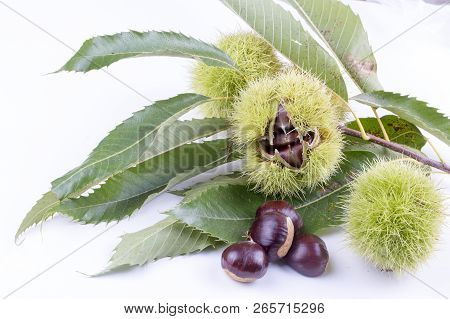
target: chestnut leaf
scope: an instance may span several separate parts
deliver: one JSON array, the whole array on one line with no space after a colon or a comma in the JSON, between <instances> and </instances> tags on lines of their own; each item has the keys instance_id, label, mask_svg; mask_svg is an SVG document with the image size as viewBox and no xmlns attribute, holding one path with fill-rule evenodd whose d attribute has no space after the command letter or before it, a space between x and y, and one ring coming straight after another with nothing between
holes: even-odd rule
<instances>
[{"instance_id":1,"label":"chestnut leaf","mask_svg":"<svg viewBox=\"0 0 450 319\"><path fill-rule=\"evenodd\" d=\"M186 143L191 142L203 136L207 136L211 133L223 129L223 127L208 126L201 130L204 134L199 136L188 129L182 131L180 135L173 125L180 116L199 105L208 102L210 98L188 92L166 100L158 101L135 113L109 133L99 144L82 164L61 177L52 182L52 190L60 200L67 197L75 197L117 173L142 162Z\"/></svg>"},{"instance_id":2,"label":"chestnut leaf","mask_svg":"<svg viewBox=\"0 0 450 319\"><path fill-rule=\"evenodd\" d=\"M157 56L166 56L192 58L201 61L210 66L232 68L237 69L234 61L223 51L212 45L176 32L164 32L152 31L144 32L130 31L110 35L98 36L85 41L82 46L68 62L57 71L68 71L87 72L91 70L103 68L123 59L136 57Z\"/></svg>"},{"instance_id":3,"label":"chestnut leaf","mask_svg":"<svg viewBox=\"0 0 450 319\"><path fill-rule=\"evenodd\" d=\"M401 118L406 120L433 135L448 145L450 145L450 119L445 115L441 113L435 108L430 106L425 102L412 97L401 95L396 93L381 91L361 94L350 99L369 105L373 107L380 107L389 111L397 115Z\"/></svg>"},{"instance_id":4,"label":"chestnut leaf","mask_svg":"<svg viewBox=\"0 0 450 319\"><path fill-rule=\"evenodd\" d=\"M381 85L377 77L377 64L365 30L359 16L353 12L350 7L339 0L283 0L291 5L333 53L333 54L344 68L357 86L364 92L368 92L382 89Z\"/></svg>"},{"instance_id":5,"label":"chestnut leaf","mask_svg":"<svg viewBox=\"0 0 450 319\"><path fill-rule=\"evenodd\" d=\"M292 14L276 3L272 0L221 0L224 4L242 18L251 27L270 43L282 54L288 59L301 68L309 71L317 76L325 82L327 86L337 93L345 100L347 100L347 89L338 65L333 57L329 55L327 51L318 44L314 39L303 27L301 23L292 16Z\"/></svg>"},{"instance_id":6,"label":"chestnut leaf","mask_svg":"<svg viewBox=\"0 0 450 319\"><path fill-rule=\"evenodd\" d=\"M95 224L120 220L132 214L144 204L174 186L200 173L233 160L228 148L229 140L222 139L197 143L187 144L152 158L134 167L113 176L91 194L74 199L64 200L59 207L58 212L82 223L91 223ZM197 124L198 128L216 119L191 120Z\"/></svg>"},{"instance_id":7,"label":"chestnut leaf","mask_svg":"<svg viewBox=\"0 0 450 319\"><path fill-rule=\"evenodd\" d=\"M141 266L149 262L152 262L165 257L173 257L201 251L209 247L215 247L221 244L217 239L172 217L168 217L163 220L149 227L134 233L125 234L116 248L114 253L106 269L96 275L102 275L109 272L119 270L125 270L135 266Z\"/></svg>"},{"instance_id":8,"label":"chestnut leaf","mask_svg":"<svg viewBox=\"0 0 450 319\"><path fill-rule=\"evenodd\" d=\"M419 150L426 144L426 139L415 125L394 115L386 115L380 118L391 141L400 144ZM374 135L383 139L383 134L376 118L360 118L360 120L365 129L366 133ZM347 127L357 130L359 129L356 121L354 121L346 124Z\"/></svg>"}]
</instances>

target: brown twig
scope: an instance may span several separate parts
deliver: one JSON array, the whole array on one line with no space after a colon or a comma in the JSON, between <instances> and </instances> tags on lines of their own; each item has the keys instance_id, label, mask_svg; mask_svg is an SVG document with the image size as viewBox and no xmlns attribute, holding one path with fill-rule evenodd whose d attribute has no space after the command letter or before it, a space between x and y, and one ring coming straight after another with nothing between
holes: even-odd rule
<instances>
[{"instance_id":1,"label":"brown twig","mask_svg":"<svg viewBox=\"0 0 450 319\"><path fill-rule=\"evenodd\" d=\"M450 165L433 160L421 154L408 149L404 146L396 143L391 142L370 134L367 134L368 137L368 141L382 146L409 157L415 159L415 160L424 164L435 168L447 173L450 173ZM342 125L339 128L341 132L347 135L363 139L360 131L354 130Z\"/></svg>"}]
</instances>

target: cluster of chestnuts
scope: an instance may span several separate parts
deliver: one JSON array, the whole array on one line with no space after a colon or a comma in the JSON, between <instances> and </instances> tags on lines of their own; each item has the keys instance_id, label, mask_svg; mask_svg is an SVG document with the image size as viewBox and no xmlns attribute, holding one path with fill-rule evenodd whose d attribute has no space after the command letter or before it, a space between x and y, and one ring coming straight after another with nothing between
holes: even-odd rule
<instances>
[{"instance_id":1,"label":"cluster of chestnuts","mask_svg":"<svg viewBox=\"0 0 450 319\"><path fill-rule=\"evenodd\" d=\"M283 260L300 274L311 277L319 276L325 271L329 257L325 243L316 235L303 233L303 219L287 201L276 200L266 202L257 209L255 219L249 231L249 240L236 243L225 249L222 255L222 269L233 279L240 282L252 282L262 277L266 274L269 262Z\"/></svg>"}]
</instances>

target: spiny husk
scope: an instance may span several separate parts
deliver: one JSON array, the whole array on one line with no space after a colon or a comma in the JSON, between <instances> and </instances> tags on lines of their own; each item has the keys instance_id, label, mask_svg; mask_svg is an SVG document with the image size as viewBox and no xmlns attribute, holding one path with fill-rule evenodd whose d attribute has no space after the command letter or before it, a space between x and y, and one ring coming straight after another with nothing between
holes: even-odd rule
<instances>
[{"instance_id":1,"label":"spiny husk","mask_svg":"<svg viewBox=\"0 0 450 319\"><path fill-rule=\"evenodd\" d=\"M308 73L297 70L291 70L273 77L261 79L250 84L248 88L242 91L234 106L235 110L232 116L233 136L236 143L246 150L245 172L255 188L268 195L292 196L301 194L307 188L312 188L327 181L336 170L342 157L342 149L343 143L342 136L338 129L339 117L331 101L331 95L322 82ZM279 103L282 102L297 130L304 131L317 129L320 135L320 145L308 151L304 164L300 169L292 169L277 161L272 161L262 158L258 149L260 140L267 132L267 127L276 116Z\"/></svg>"},{"instance_id":2,"label":"spiny husk","mask_svg":"<svg viewBox=\"0 0 450 319\"><path fill-rule=\"evenodd\" d=\"M390 161L378 161L367 167L354 182L352 186L351 194L346 204L348 213L347 218L346 229L351 246L360 254L381 270L388 270L396 272L413 271L429 257L436 243L443 220L443 201L428 175L428 170L422 164L405 159Z\"/></svg>"},{"instance_id":3,"label":"spiny husk","mask_svg":"<svg viewBox=\"0 0 450 319\"><path fill-rule=\"evenodd\" d=\"M253 33L247 32L239 32L234 34L224 36L218 41L217 46L229 55L233 61L237 64L239 71L226 68L208 66L201 62L197 64L193 71L193 87L196 92L205 96L224 99L204 104L202 108L206 116L211 117L228 117L231 113L234 100L239 93L241 89L245 88L248 83L262 77L275 75L281 68L281 64L276 55L272 46L262 38Z\"/></svg>"}]
</instances>

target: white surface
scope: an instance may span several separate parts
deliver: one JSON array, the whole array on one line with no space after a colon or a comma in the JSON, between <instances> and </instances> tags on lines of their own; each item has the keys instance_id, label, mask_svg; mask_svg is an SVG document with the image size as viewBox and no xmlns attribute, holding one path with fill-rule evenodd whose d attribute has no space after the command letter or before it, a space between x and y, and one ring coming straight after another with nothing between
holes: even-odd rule
<instances>
[{"instance_id":1,"label":"white surface","mask_svg":"<svg viewBox=\"0 0 450 319\"><path fill-rule=\"evenodd\" d=\"M106 225L82 226L59 217L29 232L21 247L14 244L14 234L22 219L42 193L48 190L50 181L82 162L105 134L133 112L148 104L146 100L101 71L84 74L65 73L44 76L59 67L73 54L70 50L8 9L0 1L0 23L2 34L0 57L0 134L2 143L0 191L1 197L0 246L0 297L4 296L105 229ZM174 206L177 201L172 195L163 195L129 219L122 222L17 292L11 297L52 298L76 297L97 298L121 297L126 298L244 298L248 296L266 298L303 298L307 297L340 298L440 297L436 292L409 275L396 277L377 271L354 254L347 246L342 232L334 232L324 235L331 257L330 271L323 277L312 279L303 277L286 267L272 265L266 277L252 285L241 285L230 280L220 270L220 251L160 261L131 271L93 279L86 277L77 271L91 273L103 268L122 234L139 230L161 218L157 213ZM126 30L175 30L206 40L214 40L220 32L233 31L246 26L217 1L148 1L130 0L124 1L98 0L42 1L6 0L7 4L76 50L85 39L95 35L108 34ZM377 52L379 78L387 90L413 94L450 113L450 94L448 76L450 72L449 8L445 8L423 23ZM166 98L189 90L189 70L193 62L172 58L144 58L119 62L107 70L151 100ZM351 5L362 17L373 47L378 48L437 7L421 3L384 6L379 4L356 1ZM450 229L446 224L436 253L416 276L445 295L450 296ZM448 195L450 182L440 174L434 174L443 191ZM449 162L450 154L448 147L436 140L436 144Z\"/></svg>"}]
</instances>

